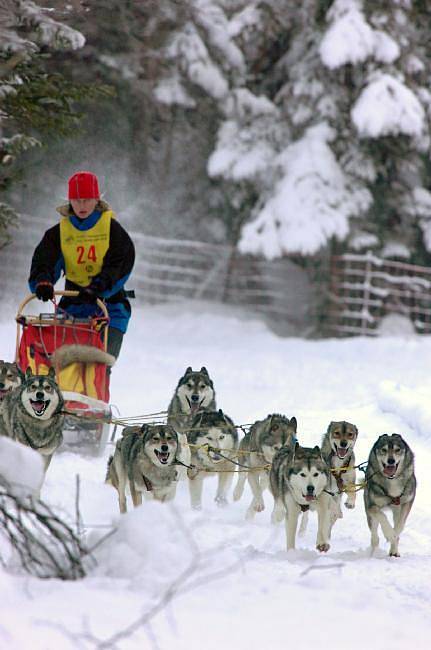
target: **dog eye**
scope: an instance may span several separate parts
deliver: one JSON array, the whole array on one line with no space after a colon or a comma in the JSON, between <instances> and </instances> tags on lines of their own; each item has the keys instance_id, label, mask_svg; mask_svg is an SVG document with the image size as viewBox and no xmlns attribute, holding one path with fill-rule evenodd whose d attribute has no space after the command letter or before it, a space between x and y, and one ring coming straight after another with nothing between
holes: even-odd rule
<instances>
[{"instance_id":1,"label":"dog eye","mask_svg":"<svg viewBox=\"0 0 431 650\"><path fill-rule=\"evenodd\" d=\"M300 475L302 477L306 477L306 474L303 472L301 472Z\"/></svg>"},{"instance_id":2,"label":"dog eye","mask_svg":"<svg viewBox=\"0 0 431 650\"><path fill-rule=\"evenodd\" d=\"M206 385L204 384L200 384L199 387L199 389L204 390L206 387Z\"/></svg>"},{"instance_id":3,"label":"dog eye","mask_svg":"<svg viewBox=\"0 0 431 650\"><path fill-rule=\"evenodd\" d=\"M319 475L318 471L317 473L316 471L313 475L313 477L318 477Z\"/></svg>"},{"instance_id":4,"label":"dog eye","mask_svg":"<svg viewBox=\"0 0 431 650\"><path fill-rule=\"evenodd\" d=\"M31 391L35 391L38 390L39 386L36 384L31 384L30 389Z\"/></svg>"},{"instance_id":5,"label":"dog eye","mask_svg":"<svg viewBox=\"0 0 431 650\"><path fill-rule=\"evenodd\" d=\"M221 440L225 438L225 435L220 435L219 438L219 440Z\"/></svg>"}]
</instances>

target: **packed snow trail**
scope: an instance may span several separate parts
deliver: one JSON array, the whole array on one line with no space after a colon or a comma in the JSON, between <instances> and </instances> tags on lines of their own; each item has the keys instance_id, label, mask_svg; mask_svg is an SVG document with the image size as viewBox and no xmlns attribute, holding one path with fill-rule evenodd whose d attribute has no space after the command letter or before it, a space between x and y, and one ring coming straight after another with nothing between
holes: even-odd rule
<instances>
[{"instance_id":1,"label":"packed snow trail","mask_svg":"<svg viewBox=\"0 0 431 650\"><path fill-rule=\"evenodd\" d=\"M369 558L369 534L360 491L355 511L344 510L344 518L334 526L330 552L322 556L315 551L316 519L312 513L305 537L298 539L297 550L286 553L284 526L270 525L271 496L265 492L266 509L251 522L244 520L251 496L247 488L242 500L219 509L214 502L216 479L205 480L202 511L191 511L186 484L181 483L173 506L150 502L120 518L115 490L104 484L107 458L90 458L67 452L54 456L41 496L75 522L76 474L81 482L80 512L90 543L94 543L115 525L118 530L95 551L98 563L87 578L78 582L42 581L0 570L3 599L0 617L0 647L49 650L98 647L95 640L116 639L120 649L198 650L275 648L328 646L338 649L406 650L428 648L431 629L431 523L429 499L431 492L431 415L430 396L431 338L425 337L310 341L278 338L258 321L235 311L193 305L185 307L166 306L135 310L120 358L112 373L112 399L124 417L165 410L180 376L189 365L196 369L205 364L215 384L217 403L237 424L250 423L274 411L298 417L298 438L303 445L317 445L330 420L346 419L358 425L357 462L365 461L378 434L400 432L415 452L419 491L400 543L401 558L388 558L385 541L374 558ZM14 327L10 321L1 325L1 358L13 357ZM122 636L122 632L159 604L161 609L145 624ZM167 591L184 570L186 574L172 599Z\"/></svg>"}]
</instances>

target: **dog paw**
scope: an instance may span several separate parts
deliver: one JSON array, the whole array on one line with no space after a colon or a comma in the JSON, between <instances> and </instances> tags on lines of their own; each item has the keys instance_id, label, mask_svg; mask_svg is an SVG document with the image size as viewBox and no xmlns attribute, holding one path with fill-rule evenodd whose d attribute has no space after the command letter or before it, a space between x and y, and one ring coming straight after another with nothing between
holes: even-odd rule
<instances>
[{"instance_id":1,"label":"dog paw","mask_svg":"<svg viewBox=\"0 0 431 650\"><path fill-rule=\"evenodd\" d=\"M217 496L215 499L215 501L219 507L226 507L228 504L226 497L222 496Z\"/></svg>"},{"instance_id":2,"label":"dog paw","mask_svg":"<svg viewBox=\"0 0 431 650\"><path fill-rule=\"evenodd\" d=\"M255 511L257 512L261 512L264 511L265 507L264 502L262 501L256 501L253 506Z\"/></svg>"},{"instance_id":3,"label":"dog paw","mask_svg":"<svg viewBox=\"0 0 431 650\"><path fill-rule=\"evenodd\" d=\"M201 511L202 509L202 508L201 504L192 504L192 509L195 511Z\"/></svg>"},{"instance_id":4,"label":"dog paw","mask_svg":"<svg viewBox=\"0 0 431 650\"><path fill-rule=\"evenodd\" d=\"M242 492L238 491L235 490L233 493L233 501L236 502L240 500L242 495Z\"/></svg>"},{"instance_id":5,"label":"dog paw","mask_svg":"<svg viewBox=\"0 0 431 650\"><path fill-rule=\"evenodd\" d=\"M389 553L389 557L400 557L400 556L399 552L391 551Z\"/></svg>"},{"instance_id":6,"label":"dog paw","mask_svg":"<svg viewBox=\"0 0 431 650\"><path fill-rule=\"evenodd\" d=\"M282 522L284 518L284 513L282 512L273 512L271 515L271 523L274 525L276 525Z\"/></svg>"},{"instance_id":7,"label":"dog paw","mask_svg":"<svg viewBox=\"0 0 431 650\"><path fill-rule=\"evenodd\" d=\"M327 552L330 548L330 544L328 543L321 543L323 544L318 544L316 545L316 549L320 552Z\"/></svg>"}]
</instances>

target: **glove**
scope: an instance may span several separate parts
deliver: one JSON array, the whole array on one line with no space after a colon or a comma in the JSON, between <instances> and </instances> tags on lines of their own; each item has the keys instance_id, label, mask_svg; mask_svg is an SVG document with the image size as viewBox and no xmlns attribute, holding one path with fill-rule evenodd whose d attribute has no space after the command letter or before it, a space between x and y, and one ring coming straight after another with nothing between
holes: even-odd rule
<instances>
[{"instance_id":1,"label":"glove","mask_svg":"<svg viewBox=\"0 0 431 650\"><path fill-rule=\"evenodd\" d=\"M48 281L40 281L36 286L35 291L36 297L40 300L46 302L54 298L54 287L52 283Z\"/></svg>"},{"instance_id":2,"label":"glove","mask_svg":"<svg viewBox=\"0 0 431 650\"><path fill-rule=\"evenodd\" d=\"M96 291L92 287L90 284L89 286L84 288L80 289L78 296L79 301L85 304L91 304L96 303L98 297Z\"/></svg>"}]
</instances>

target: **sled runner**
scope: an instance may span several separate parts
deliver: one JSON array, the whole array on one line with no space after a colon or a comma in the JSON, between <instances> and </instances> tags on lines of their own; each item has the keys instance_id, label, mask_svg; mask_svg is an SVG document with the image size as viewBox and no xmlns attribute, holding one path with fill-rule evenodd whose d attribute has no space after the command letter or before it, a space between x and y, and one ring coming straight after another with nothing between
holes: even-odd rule
<instances>
[{"instance_id":1,"label":"sled runner","mask_svg":"<svg viewBox=\"0 0 431 650\"><path fill-rule=\"evenodd\" d=\"M109 380L108 367L113 364L114 359L107 352L109 315L103 301L97 300L100 315L83 319L74 317L55 305L54 313L42 313L38 315L23 314L25 307L35 298L35 294L29 294L20 305L16 316L17 326L16 361L23 373L29 366L34 374L48 374L49 368L53 367L56 372L56 378L63 395L67 413L63 434L65 447L102 453L109 437L112 412L109 403ZM76 297L77 291L57 291L54 296L65 296Z\"/></svg>"}]
</instances>

